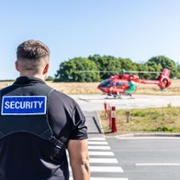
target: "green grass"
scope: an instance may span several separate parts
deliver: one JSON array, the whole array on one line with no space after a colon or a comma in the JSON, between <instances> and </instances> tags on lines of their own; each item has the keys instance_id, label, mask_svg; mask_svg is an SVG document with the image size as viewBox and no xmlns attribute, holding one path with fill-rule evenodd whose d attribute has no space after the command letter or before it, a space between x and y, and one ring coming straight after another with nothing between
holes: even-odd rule
<instances>
[{"instance_id":1,"label":"green grass","mask_svg":"<svg viewBox=\"0 0 180 180\"><path fill-rule=\"evenodd\" d=\"M116 121L117 133L114 134L136 133L154 133L158 132L169 133L180 133L180 107L173 107L169 104L167 107L159 108L151 108L141 109L121 110L117 110L116 113ZM105 115L104 111L100 111L99 114L101 121L102 127L105 134L111 134L111 130L109 127L108 121ZM130 111L129 123L126 114L127 111Z\"/></svg>"}]
</instances>

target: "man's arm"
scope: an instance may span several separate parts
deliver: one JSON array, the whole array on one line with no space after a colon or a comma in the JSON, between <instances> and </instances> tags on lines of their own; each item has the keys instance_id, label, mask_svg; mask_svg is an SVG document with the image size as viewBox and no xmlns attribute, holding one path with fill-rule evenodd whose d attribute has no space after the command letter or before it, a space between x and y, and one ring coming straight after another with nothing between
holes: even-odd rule
<instances>
[{"instance_id":1,"label":"man's arm","mask_svg":"<svg viewBox=\"0 0 180 180\"><path fill-rule=\"evenodd\" d=\"M76 180L90 180L90 169L89 162L88 145L88 141L87 139L85 140L70 140L68 144L68 149L70 161L71 166L73 175L73 179Z\"/></svg>"}]
</instances>

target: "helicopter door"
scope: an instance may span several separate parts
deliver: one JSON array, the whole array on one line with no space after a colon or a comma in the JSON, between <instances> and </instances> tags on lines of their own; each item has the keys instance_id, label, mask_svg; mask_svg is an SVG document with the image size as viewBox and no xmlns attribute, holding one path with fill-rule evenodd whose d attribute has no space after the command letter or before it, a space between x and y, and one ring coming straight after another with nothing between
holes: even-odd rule
<instances>
[{"instance_id":1,"label":"helicopter door","mask_svg":"<svg viewBox=\"0 0 180 180\"><path fill-rule=\"evenodd\" d=\"M110 86L109 90L111 94L112 92L114 95L116 87L116 82L112 82L110 85Z\"/></svg>"},{"instance_id":2,"label":"helicopter door","mask_svg":"<svg viewBox=\"0 0 180 180\"><path fill-rule=\"evenodd\" d=\"M120 81L121 82L117 82L116 88L117 86L117 91L120 93L124 92L124 83Z\"/></svg>"}]
</instances>

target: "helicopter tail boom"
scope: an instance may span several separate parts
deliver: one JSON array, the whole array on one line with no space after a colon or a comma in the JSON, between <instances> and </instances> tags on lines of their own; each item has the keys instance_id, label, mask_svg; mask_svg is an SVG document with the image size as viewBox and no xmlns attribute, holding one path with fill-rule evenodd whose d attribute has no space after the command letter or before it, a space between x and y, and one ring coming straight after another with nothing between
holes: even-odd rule
<instances>
[{"instance_id":1,"label":"helicopter tail boom","mask_svg":"<svg viewBox=\"0 0 180 180\"><path fill-rule=\"evenodd\" d=\"M162 90L166 89L167 88L171 85L170 76L170 70L165 68L160 75L157 80L147 80L139 79L139 82L145 84L157 84L161 89Z\"/></svg>"}]
</instances>

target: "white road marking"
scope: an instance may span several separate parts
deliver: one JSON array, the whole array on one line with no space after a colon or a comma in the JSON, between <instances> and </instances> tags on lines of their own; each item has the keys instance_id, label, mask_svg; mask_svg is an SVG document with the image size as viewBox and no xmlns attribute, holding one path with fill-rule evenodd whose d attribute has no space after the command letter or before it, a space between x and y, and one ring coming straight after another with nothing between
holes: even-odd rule
<instances>
[{"instance_id":1,"label":"white road marking","mask_svg":"<svg viewBox=\"0 0 180 180\"><path fill-rule=\"evenodd\" d=\"M89 151L89 155L100 156L114 156L114 153L113 152L99 151Z\"/></svg>"},{"instance_id":2,"label":"white road marking","mask_svg":"<svg viewBox=\"0 0 180 180\"><path fill-rule=\"evenodd\" d=\"M91 180L129 180L126 178L103 178L105 177L99 178L95 178L97 177L93 178L92 176Z\"/></svg>"},{"instance_id":3,"label":"white road marking","mask_svg":"<svg viewBox=\"0 0 180 180\"><path fill-rule=\"evenodd\" d=\"M90 140L101 141L105 141L107 139L103 138L98 137L100 138L95 137L95 138L92 137L87 139L89 140L92 141Z\"/></svg>"},{"instance_id":4,"label":"white road marking","mask_svg":"<svg viewBox=\"0 0 180 180\"><path fill-rule=\"evenodd\" d=\"M110 150L111 149L110 146L88 146L88 149L91 150L93 149L98 150L103 150L101 149L106 150Z\"/></svg>"},{"instance_id":5,"label":"white road marking","mask_svg":"<svg viewBox=\"0 0 180 180\"><path fill-rule=\"evenodd\" d=\"M90 163L118 163L117 159L111 158L90 158Z\"/></svg>"},{"instance_id":6,"label":"white road marking","mask_svg":"<svg viewBox=\"0 0 180 180\"><path fill-rule=\"evenodd\" d=\"M101 177L92 177L89 179L94 180L129 180L126 178L113 178L109 177L111 178ZM73 180L73 178L71 176L69 180Z\"/></svg>"},{"instance_id":7,"label":"white road marking","mask_svg":"<svg viewBox=\"0 0 180 180\"><path fill-rule=\"evenodd\" d=\"M93 172L105 172L103 173L109 172L107 173L111 172L116 173L120 173L124 172L122 168L117 166L90 166L90 171Z\"/></svg>"},{"instance_id":8,"label":"white road marking","mask_svg":"<svg viewBox=\"0 0 180 180\"><path fill-rule=\"evenodd\" d=\"M90 172L97 172L112 173L123 173L124 172L122 168L117 166L90 166ZM71 166L70 168L69 166L69 171L72 172Z\"/></svg>"},{"instance_id":9,"label":"white road marking","mask_svg":"<svg viewBox=\"0 0 180 180\"><path fill-rule=\"evenodd\" d=\"M110 174L106 174L107 173L113 173L119 176L118 172L119 173L123 173L124 172L122 168L119 166L114 166L116 164L117 165L118 165L118 160L115 158L110 158L115 155L114 154L113 152L107 150L111 150L111 148L112 147L108 146L108 143L105 138L89 138L88 141L88 149L90 157L89 160L90 164L90 171L96 173L103 173L103 176L106 176L105 177L99 176L101 177L96 177L96 174L94 177L89 178L92 180L128 180L127 178L113 177L106 177ZM70 174L70 180L73 180L72 175L72 171L71 166L69 166ZM101 164L101 166L97 166ZM98 164L95 166L93 165ZM110 165L114 165L112 166ZM105 172L105 175L104 174Z\"/></svg>"},{"instance_id":10,"label":"white road marking","mask_svg":"<svg viewBox=\"0 0 180 180\"><path fill-rule=\"evenodd\" d=\"M91 141L87 143L90 144L94 144L105 145L109 144L107 142L103 142L95 141Z\"/></svg>"},{"instance_id":11,"label":"white road marking","mask_svg":"<svg viewBox=\"0 0 180 180\"><path fill-rule=\"evenodd\" d=\"M137 163L136 166L180 166L180 163Z\"/></svg>"}]
</instances>

